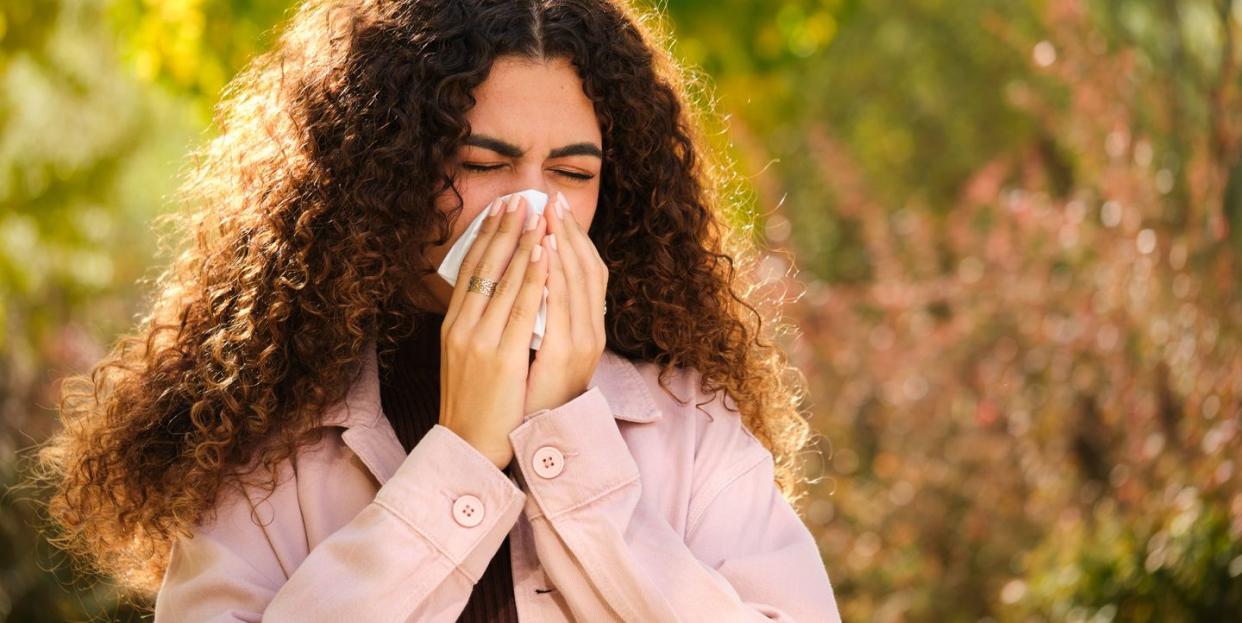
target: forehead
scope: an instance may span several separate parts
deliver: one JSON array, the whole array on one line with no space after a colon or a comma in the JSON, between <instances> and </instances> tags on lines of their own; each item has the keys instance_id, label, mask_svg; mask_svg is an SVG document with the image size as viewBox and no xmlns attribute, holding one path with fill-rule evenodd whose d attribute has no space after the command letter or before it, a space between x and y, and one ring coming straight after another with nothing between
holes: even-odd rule
<instances>
[{"instance_id":1,"label":"forehead","mask_svg":"<svg viewBox=\"0 0 1242 623\"><path fill-rule=\"evenodd\" d=\"M474 92L477 103L466 115L473 132L488 134L516 144L525 149L545 143L552 147L574 142L591 141L598 143L601 137L592 102L585 96L580 78L567 59L562 58L540 61L502 57L495 62L487 78Z\"/></svg>"}]
</instances>

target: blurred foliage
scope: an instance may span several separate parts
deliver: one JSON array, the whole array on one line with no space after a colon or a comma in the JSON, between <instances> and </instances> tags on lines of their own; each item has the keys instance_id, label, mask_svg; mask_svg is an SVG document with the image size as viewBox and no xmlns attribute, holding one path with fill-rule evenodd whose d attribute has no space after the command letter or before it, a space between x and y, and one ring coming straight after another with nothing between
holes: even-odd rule
<instances>
[{"instance_id":1,"label":"blurred foliage","mask_svg":"<svg viewBox=\"0 0 1242 623\"><path fill-rule=\"evenodd\" d=\"M262 0L116 0L109 5L113 25L124 38L123 58L138 78L149 83L154 83L190 97L200 106L210 106L229 78L251 58L272 44L272 30L293 5L286 1Z\"/></svg>"},{"instance_id":2,"label":"blurred foliage","mask_svg":"<svg viewBox=\"0 0 1242 623\"><path fill-rule=\"evenodd\" d=\"M1030 596L1021 607L1052 621L1118 620L1127 621L1226 621L1238 614L1238 604L1242 604L1242 582L1233 581L1242 571L1242 545L1232 532L1230 517L1219 505L1206 504L1192 486L1180 491L1171 506L1153 518L1123 518L1110 503L1101 504L1090 525L1071 522L1054 530L1055 535L1031 554ZM1002 590L1017 594L1026 589L1023 581L1013 581Z\"/></svg>"},{"instance_id":3,"label":"blurred foliage","mask_svg":"<svg viewBox=\"0 0 1242 623\"><path fill-rule=\"evenodd\" d=\"M54 412L59 378L69 373L85 371L100 357L110 338L127 327L140 306L139 279L147 275L155 256L149 221L161 208L161 197L172 190L177 163L201 126L189 106L137 79L115 56L116 33L102 26L105 6L102 2L7 0L0 8L0 424L0 597L0 621L66 621L97 615L114 621L128 612L106 584L74 575L72 566L36 536L38 518L26 492L8 491L18 481L16 451L45 438L57 423Z\"/></svg>"},{"instance_id":4,"label":"blurred foliage","mask_svg":"<svg viewBox=\"0 0 1242 623\"><path fill-rule=\"evenodd\" d=\"M770 244L765 286L785 295L799 332L785 340L811 384L813 423L822 436L810 470L815 480L806 508L847 621L1218 621L1242 611L1242 492L1237 475L1242 421L1242 220L1241 3L1231 0L1169 0L1152 4L1111 0L780 0L676 0L658 3L672 20L675 52L711 79L696 95L713 101L727 117L711 136L743 165L750 223ZM0 487L18 480L15 453L53 430L59 378L88 369L143 308L146 282L163 261L150 220L165 210L187 147L206 136L211 109L229 78L266 45L291 3L285 0L6 0L0 7L0 433ZM134 617L96 578L78 577L37 535L39 522L27 494L0 495L0 620L49 621Z\"/></svg>"}]
</instances>

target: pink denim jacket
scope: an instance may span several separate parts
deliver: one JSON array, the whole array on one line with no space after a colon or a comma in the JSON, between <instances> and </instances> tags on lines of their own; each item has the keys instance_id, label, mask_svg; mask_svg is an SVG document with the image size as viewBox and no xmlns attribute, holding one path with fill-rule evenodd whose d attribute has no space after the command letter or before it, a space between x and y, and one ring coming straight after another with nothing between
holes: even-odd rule
<instances>
[{"instance_id":1,"label":"pink denim jacket","mask_svg":"<svg viewBox=\"0 0 1242 623\"><path fill-rule=\"evenodd\" d=\"M774 485L772 456L742 424L735 409L698 390L695 371L677 368L669 389L689 402L679 403L657 384L655 364L633 362L606 349L587 391L560 407L531 413L510 435L518 468L513 480L446 427L436 425L407 456L381 409L374 346L346 399L323 415L329 433L282 465L279 485L269 498L257 490L232 488L220 499L216 516L176 543L155 604L155 623L243 622L362 622L455 621L488 563L508 534L517 610L522 621L840 621L834 592L812 535Z\"/></svg>"}]
</instances>

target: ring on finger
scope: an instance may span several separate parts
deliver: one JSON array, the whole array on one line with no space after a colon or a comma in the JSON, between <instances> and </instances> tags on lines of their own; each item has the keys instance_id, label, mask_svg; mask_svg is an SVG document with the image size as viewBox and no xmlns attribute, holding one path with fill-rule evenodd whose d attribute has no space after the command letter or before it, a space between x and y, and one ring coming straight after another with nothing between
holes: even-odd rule
<instances>
[{"instance_id":1,"label":"ring on finger","mask_svg":"<svg viewBox=\"0 0 1242 623\"><path fill-rule=\"evenodd\" d=\"M497 281L485 278L475 275L470 278L467 290L469 292L476 292L491 297L494 293L497 285Z\"/></svg>"}]
</instances>

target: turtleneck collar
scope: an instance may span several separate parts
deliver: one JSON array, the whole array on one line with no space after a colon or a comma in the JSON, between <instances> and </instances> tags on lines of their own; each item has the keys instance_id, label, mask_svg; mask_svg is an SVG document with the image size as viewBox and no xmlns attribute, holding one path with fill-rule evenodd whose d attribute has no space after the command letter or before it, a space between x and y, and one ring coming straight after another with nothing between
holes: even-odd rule
<instances>
[{"instance_id":1,"label":"turtleneck collar","mask_svg":"<svg viewBox=\"0 0 1242 623\"><path fill-rule=\"evenodd\" d=\"M417 314L414 320L415 327L412 334L399 340L397 344L397 349L392 361L395 366L428 369L440 369L440 332L445 316L441 313L428 311Z\"/></svg>"}]
</instances>

